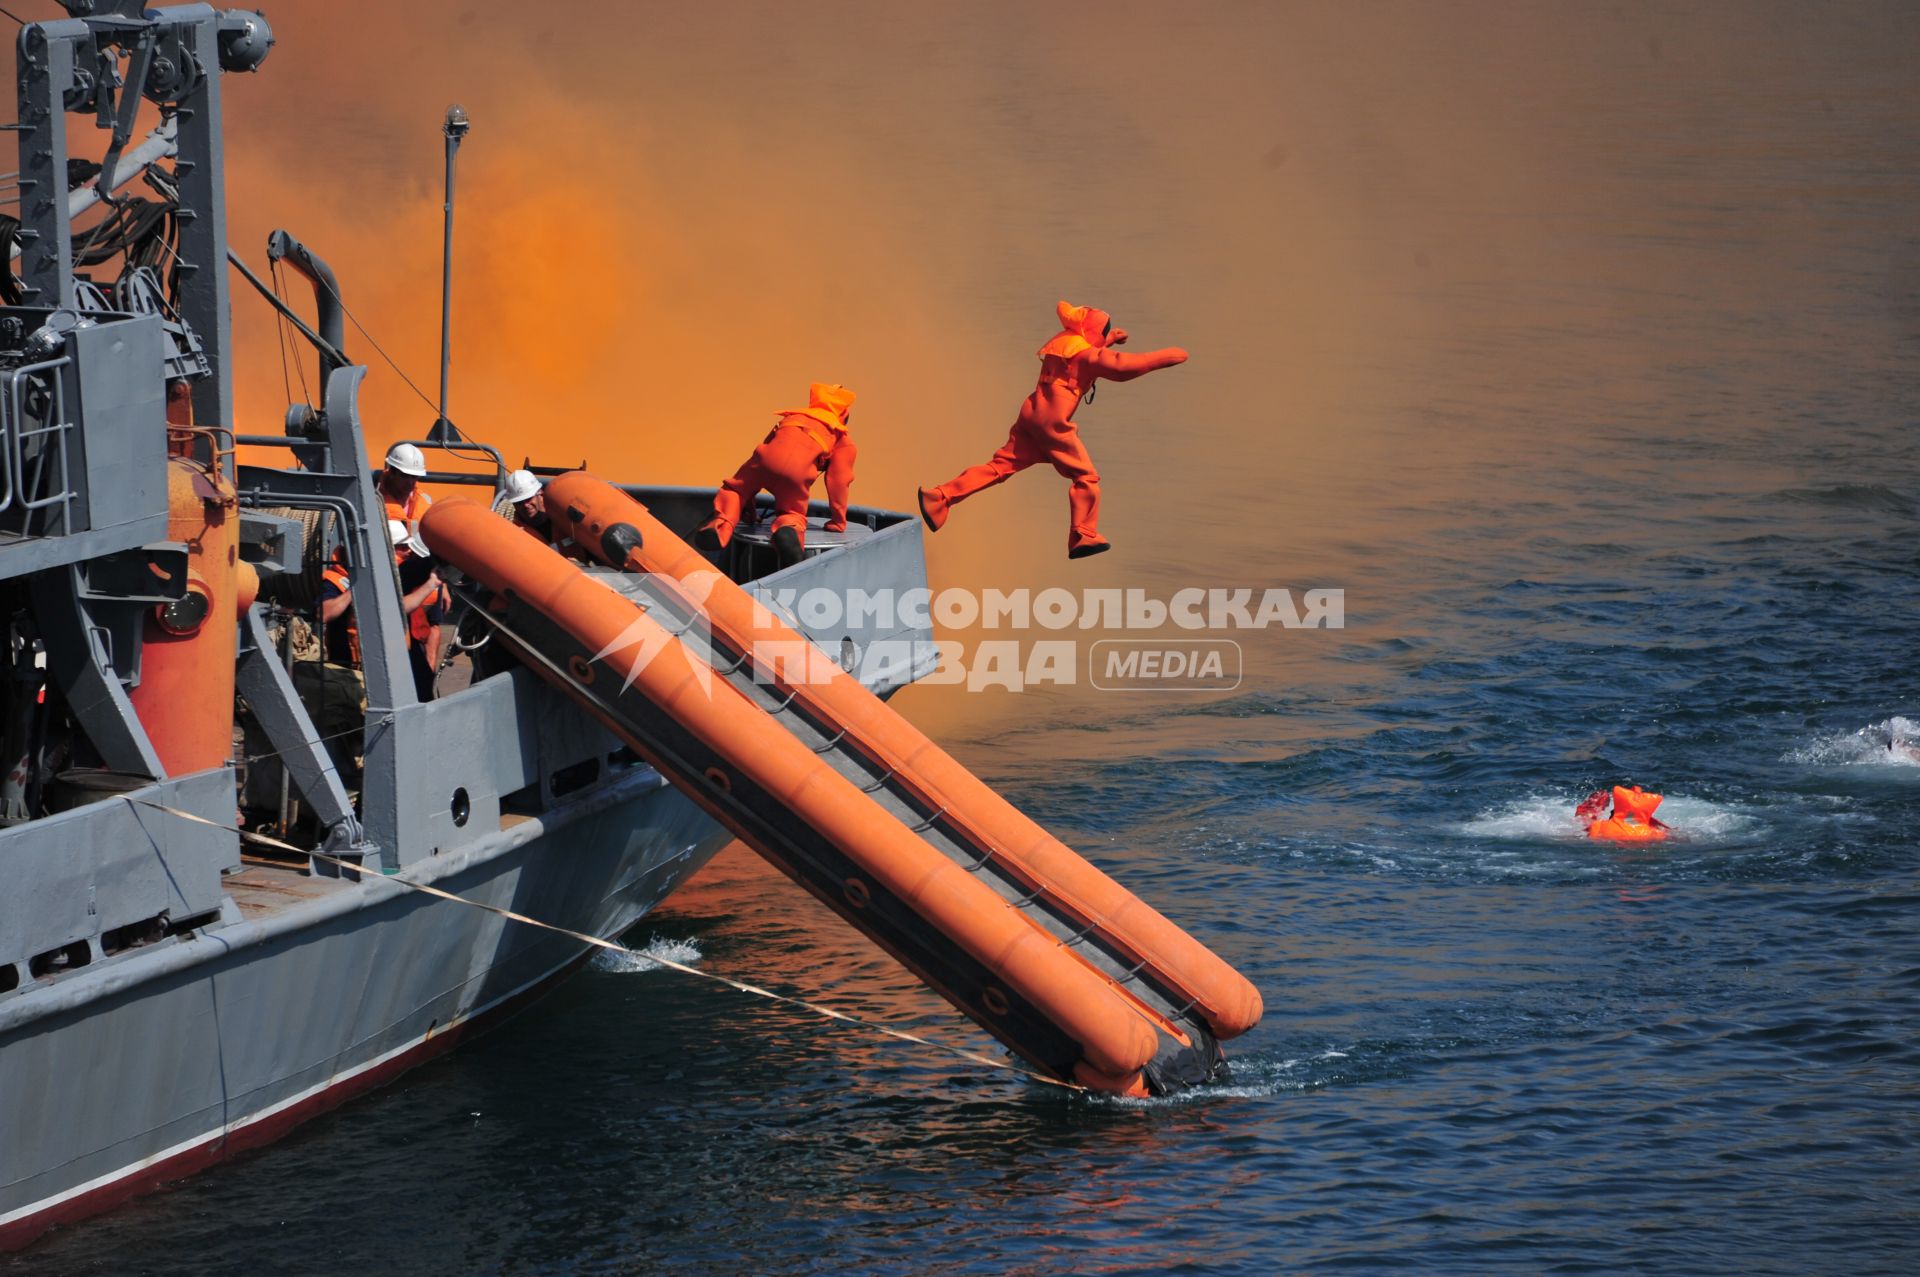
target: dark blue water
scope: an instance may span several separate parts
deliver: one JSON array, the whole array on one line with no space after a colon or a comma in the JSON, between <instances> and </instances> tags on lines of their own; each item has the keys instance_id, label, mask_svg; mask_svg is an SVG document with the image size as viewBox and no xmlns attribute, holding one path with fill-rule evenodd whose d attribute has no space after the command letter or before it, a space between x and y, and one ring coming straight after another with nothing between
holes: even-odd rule
<instances>
[{"instance_id":1,"label":"dark blue water","mask_svg":"<svg viewBox=\"0 0 1920 1277\"><path fill-rule=\"evenodd\" d=\"M1900 5L1513 9L1479 27L1437 10L1207 9L1169 30L1146 8L1118 13L1093 59L1058 57L1022 13L973 11L938 25L806 22L772 35L680 14L669 76L683 95L763 42L781 46L768 94L787 133L852 138L821 164L872 183L870 215L951 251L942 337L1025 356L1032 299L1100 283L1197 355L1189 369L1103 393L1096 439L1117 551L1073 570L1055 559L1062 502L1051 476L1024 476L965 510L929 549L940 583L1345 587L1349 629L1251 637L1246 686L1226 699L1054 691L991 698L914 688L896 703L942 730L962 760L1245 971L1266 995L1266 1021L1230 1048L1233 1082L1169 1102L1088 1101L802 1016L663 970L591 968L510 1026L267 1150L0 1261L5 1273L306 1274L1587 1272L1912 1273L1920 1258L1920 768L1884 748L1920 718L1920 122L1914 17ZM630 937L732 974L977 1045L945 1007L774 874L734 850ZM909 410L877 393L862 445L867 499L894 503L995 442L1000 424L927 394ZM1570 809L1586 790L1629 778L1666 793L1673 842L1623 851L1581 839ZM1058 132L1075 93L1101 108L1109 151ZM750 170L760 134L743 128L726 145ZM799 66L831 92L798 93Z\"/></svg>"},{"instance_id":2,"label":"dark blue water","mask_svg":"<svg viewBox=\"0 0 1920 1277\"><path fill-rule=\"evenodd\" d=\"M14 1272L577 1273L1512 1271L1906 1272L1917 1254L1920 1026L1920 768L1884 748L1920 711L1912 692L1915 450L1838 422L1822 444L1840 458L1798 487L1715 501L1711 518L1644 512L1635 547L1596 540L1614 505L1450 506L1456 531L1415 551L1401 612L1422 622L1329 638L1322 679L1198 704L1117 704L1101 717L1031 702L959 751L1032 811L1220 950L1263 988L1268 1019L1231 1049L1234 1081L1175 1101L1080 1100L812 1020L666 971L591 969L505 1029L261 1154L62 1234L4 1266ZM757 862L735 850L635 935L711 969L831 997L837 1006L965 1039L941 1005ZM1663 788L1678 837L1659 847L1614 850L1581 839L1569 809L1586 788L1626 776ZM1848 436L1879 458L1871 471L1848 472Z\"/></svg>"}]
</instances>

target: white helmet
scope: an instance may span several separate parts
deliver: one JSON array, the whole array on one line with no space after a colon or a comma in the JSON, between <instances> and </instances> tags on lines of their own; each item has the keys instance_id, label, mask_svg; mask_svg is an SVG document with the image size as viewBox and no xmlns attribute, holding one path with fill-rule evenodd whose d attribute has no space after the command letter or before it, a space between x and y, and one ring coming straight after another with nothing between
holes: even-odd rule
<instances>
[{"instance_id":1,"label":"white helmet","mask_svg":"<svg viewBox=\"0 0 1920 1277\"><path fill-rule=\"evenodd\" d=\"M507 477L504 495L509 504L518 505L541 493L541 483L530 470L520 469L512 472Z\"/></svg>"},{"instance_id":2,"label":"white helmet","mask_svg":"<svg viewBox=\"0 0 1920 1277\"><path fill-rule=\"evenodd\" d=\"M431 553L408 523L399 519L391 519L386 522L390 543L396 550L404 548L419 557L426 557Z\"/></svg>"},{"instance_id":3,"label":"white helmet","mask_svg":"<svg viewBox=\"0 0 1920 1277\"><path fill-rule=\"evenodd\" d=\"M423 478L427 472L423 454L417 446L409 443L400 443L393 446L386 455L384 464L388 468L415 478Z\"/></svg>"}]
</instances>

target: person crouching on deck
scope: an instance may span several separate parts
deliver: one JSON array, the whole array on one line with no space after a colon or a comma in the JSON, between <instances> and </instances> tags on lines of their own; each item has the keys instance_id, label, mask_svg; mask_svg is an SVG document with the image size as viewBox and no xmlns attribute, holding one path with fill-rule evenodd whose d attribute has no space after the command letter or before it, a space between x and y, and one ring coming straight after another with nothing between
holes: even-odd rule
<instances>
[{"instance_id":1,"label":"person crouching on deck","mask_svg":"<svg viewBox=\"0 0 1920 1277\"><path fill-rule=\"evenodd\" d=\"M825 531L844 531L857 451L847 429L855 393L840 384L812 383L807 407L782 410L775 428L714 496L714 516L694 534L694 545L710 553L727 547L738 524L753 517L755 497L764 489L773 496L775 514L771 540L781 567L799 562L804 544L810 493L815 479L825 473L830 515Z\"/></svg>"},{"instance_id":2,"label":"person crouching on deck","mask_svg":"<svg viewBox=\"0 0 1920 1277\"><path fill-rule=\"evenodd\" d=\"M1102 553L1112 544L1098 533L1099 477L1072 415L1084 399L1091 400L1097 380L1127 381L1149 372L1187 362L1188 352L1175 346L1139 355L1120 354L1110 349L1127 341L1126 330L1115 329L1107 312L1062 301L1055 308L1063 329L1037 351L1042 364L1037 386L1024 402L1005 444L986 462L969 468L944 485L919 489L919 504L927 528L937 532L945 523L951 506L1032 466L1045 461L1069 481L1070 526L1067 557L1075 559Z\"/></svg>"}]
</instances>

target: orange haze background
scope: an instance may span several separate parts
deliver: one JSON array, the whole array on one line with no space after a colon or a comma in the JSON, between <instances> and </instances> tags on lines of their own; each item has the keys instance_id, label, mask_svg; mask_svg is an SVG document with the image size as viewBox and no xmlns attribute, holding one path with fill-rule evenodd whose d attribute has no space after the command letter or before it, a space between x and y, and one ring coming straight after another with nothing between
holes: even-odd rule
<instances>
[{"instance_id":1,"label":"orange haze background","mask_svg":"<svg viewBox=\"0 0 1920 1277\"><path fill-rule=\"evenodd\" d=\"M1829 302L1842 235L1816 209L1845 197L1820 167L1884 118L1920 104L1868 100L1859 73L1911 54L1920 22L1901 5L1694 4L1231 4L1044 10L1021 4L586 4L267 2L279 42L258 76L227 79L230 237L259 270L269 230L286 226L334 264L354 312L430 396L437 386L443 110L457 100L475 122L460 156L451 416L508 454L644 482L716 484L813 379L856 388L857 501L910 510L914 488L982 458L1003 439L1061 297L1109 308L1141 347L1187 345L1190 365L1107 391L1080 416L1102 472L1113 555L1067 564L1064 484L1042 471L975 500L927 549L936 584L1019 586L1344 585L1355 630L1392 611L1397 584L1380 565L1446 523L1445 503L1490 482L1473 460L1498 458L1540 499L1597 479L1599 458L1579 409L1600 397L1734 434L1796 376L1790 332L1771 350L1764 336L1709 400L1683 355L1698 325L1734 314L1796 315ZM235 278L236 389L243 430L277 430L287 396L270 312ZM374 447L423 433L432 415L349 327L348 354L371 365L364 415ZM1752 158L1782 159L1760 120L1795 119L1791 190L1747 182ZM1342 638L1301 635L1261 655L1270 673L1322 658ZM1912 250L1848 269L1912 278L1920 263ZM1720 483L1777 483L1762 463Z\"/></svg>"}]
</instances>

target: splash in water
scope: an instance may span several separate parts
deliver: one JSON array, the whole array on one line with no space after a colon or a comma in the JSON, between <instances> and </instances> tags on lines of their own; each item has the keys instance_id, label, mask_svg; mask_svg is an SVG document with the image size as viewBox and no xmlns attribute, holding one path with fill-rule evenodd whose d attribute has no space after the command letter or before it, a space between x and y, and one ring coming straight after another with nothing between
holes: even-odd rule
<instances>
[{"instance_id":1,"label":"splash in water","mask_svg":"<svg viewBox=\"0 0 1920 1277\"><path fill-rule=\"evenodd\" d=\"M1838 733L1823 737L1786 755L1787 762L1827 767L1846 766L1920 768L1920 724L1897 715L1850 732Z\"/></svg>"},{"instance_id":2,"label":"splash in water","mask_svg":"<svg viewBox=\"0 0 1920 1277\"><path fill-rule=\"evenodd\" d=\"M684 965L696 965L704 954L693 940L663 938L656 936L649 940L644 949L619 952L603 949L596 952L591 961L592 968L597 971L620 974L643 973L661 969L657 958Z\"/></svg>"},{"instance_id":3,"label":"splash in water","mask_svg":"<svg viewBox=\"0 0 1920 1277\"><path fill-rule=\"evenodd\" d=\"M1455 827L1457 832L1468 837L1506 841L1588 841L1584 827L1573 813L1583 794L1551 793L1534 795L1495 807ZM1693 842L1716 842L1751 832L1757 820L1753 813L1732 805L1670 794L1660 808L1660 818L1672 828L1675 838Z\"/></svg>"}]
</instances>

